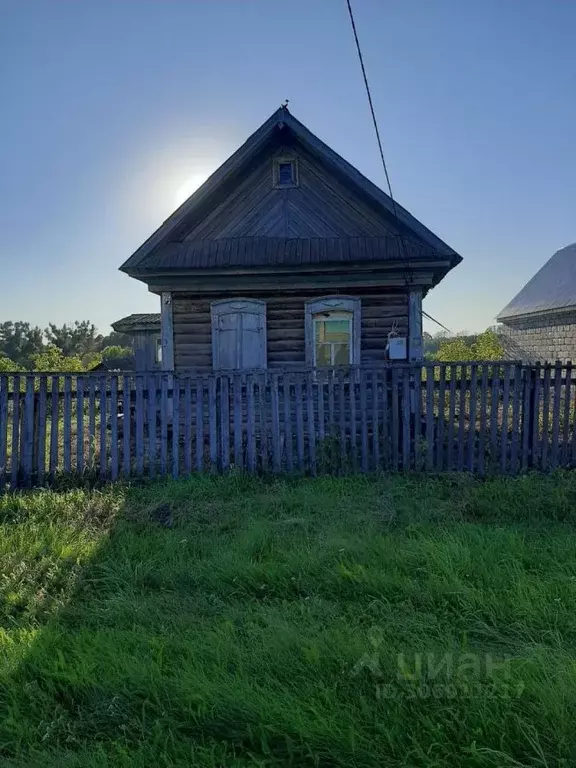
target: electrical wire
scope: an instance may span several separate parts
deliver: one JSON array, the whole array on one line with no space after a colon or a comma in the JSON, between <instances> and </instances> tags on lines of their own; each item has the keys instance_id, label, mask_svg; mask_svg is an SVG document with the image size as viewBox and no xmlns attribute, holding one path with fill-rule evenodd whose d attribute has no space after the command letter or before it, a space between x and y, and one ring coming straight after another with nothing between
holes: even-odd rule
<instances>
[{"instance_id":1,"label":"electrical wire","mask_svg":"<svg viewBox=\"0 0 576 768\"><path fill-rule=\"evenodd\" d=\"M364 83L381 160L388 188L389 196L391 200L393 212L400 237L401 251L405 263L406 271L405 281L408 287L413 281L413 272L407 255L407 251L402 229L398 215L396 202L393 193L389 174L386 162L378 124L375 112L361 48L355 22L354 15L351 4L351 0L346 0L349 15ZM436 323L444 329L450 332L444 325L423 311L421 309L422 315Z\"/></svg>"}]
</instances>

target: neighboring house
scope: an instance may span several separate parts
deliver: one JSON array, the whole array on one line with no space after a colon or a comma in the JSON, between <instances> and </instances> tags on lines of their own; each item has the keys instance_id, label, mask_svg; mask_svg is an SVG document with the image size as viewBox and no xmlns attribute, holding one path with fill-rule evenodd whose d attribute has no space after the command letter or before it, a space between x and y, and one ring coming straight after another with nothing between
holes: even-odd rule
<instances>
[{"instance_id":1,"label":"neighboring house","mask_svg":"<svg viewBox=\"0 0 576 768\"><path fill-rule=\"evenodd\" d=\"M108 358L103 360L89 369L92 372L114 372L135 371L135 361L134 356L125 357L118 357Z\"/></svg>"},{"instance_id":2,"label":"neighboring house","mask_svg":"<svg viewBox=\"0 0 576 768\"><path fill-rule=\"evenodd\" d=\"M131 364L131 369L151 371L161 369L161 336L160 332L161 320L160 314L133 314L112 323L113 330L131 337L131 343L134 354L134 358Z\"/></svg>"},{"instance_id":3,"label":"neighboring house","mask_svg":"<svg viewBox=\"0 0 576 768\"><path fill-rule=\"evenodd\" d=\"M524 352L523 357L532 360L546 361L569 360L576 361L576 242L557 251L499 314L497 319L502 325L502 331Z\"/></svg>"},{"instance_id":4,"label":"neighboring house","mask_svg":"<svg viewBox=\"0 0 576 768\"><path fill-rule=\"evenodd\" d=\"M167 370L275 369L384 362L390 335L406 341L394 344L396 353L415 361L422 358L422 299L462 258L404 209L327 146L284 108L279 109L122 265L121 270L148 285L149 290L161 296L162 369ZM123 320L112 327L127 333Z\"/></svg>"}]
</instances>

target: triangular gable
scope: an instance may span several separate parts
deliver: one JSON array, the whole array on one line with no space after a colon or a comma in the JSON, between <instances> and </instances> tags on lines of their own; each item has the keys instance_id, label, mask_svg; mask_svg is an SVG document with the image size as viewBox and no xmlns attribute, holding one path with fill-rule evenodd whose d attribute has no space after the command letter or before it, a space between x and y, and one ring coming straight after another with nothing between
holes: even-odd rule
<instances>
[{"instance_id":1,"label":"triangular gable","mask_svg":"<svg viewBox=\"0 0 576 768\"><path fill-rule=\"evenodd\" d=\"M228 237L353 237L364 236L381 237L398 233L399 226L403 234L427 246L432 253L458 261L461 257L397 203L395 209L391 198L314 135L285 108L281 107L172 214L159 228L120 268L127 273L136 274L144 268L149 273L166 244L175 241ZM242 215L235 222L232 216L235 198L242 199L243 187L248 194L251 174L256 176L261 168L267 175L271 156L283 151L284 144L288 144L304 163L320 164L327 174L314 205L310 205L319 190L278 190L278 195L268 194L270 183L263 184L261 195L253 185L255 200L250 217ZM339 214L331 213L332 207L326 197L330 194L341 203ZM346 206L346 196L357 199L357 206Z\"/></svg>"}]
</instances>

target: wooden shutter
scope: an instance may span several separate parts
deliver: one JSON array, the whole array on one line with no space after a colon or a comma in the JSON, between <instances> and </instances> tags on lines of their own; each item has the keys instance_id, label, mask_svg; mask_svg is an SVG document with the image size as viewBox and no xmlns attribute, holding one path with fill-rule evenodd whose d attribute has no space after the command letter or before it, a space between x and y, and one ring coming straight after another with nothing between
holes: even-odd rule
<instances>
[{"instance_id":1,"label":"wooden shutter","mask_svg":"<svg viewBox=\"0 0 576 768\"><path fill-rule=\"evenodd\" d=\"M266 368L266 305L263 301L244 299L216 302L211 305L212 328L213 369L229 370Z\"/></svg>"}]
</instances>

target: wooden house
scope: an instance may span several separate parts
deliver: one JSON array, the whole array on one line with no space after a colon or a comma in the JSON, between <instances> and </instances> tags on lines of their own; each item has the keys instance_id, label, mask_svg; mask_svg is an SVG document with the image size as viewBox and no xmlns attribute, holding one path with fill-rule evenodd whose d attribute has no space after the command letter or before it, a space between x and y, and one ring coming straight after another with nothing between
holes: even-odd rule
<instances>
[{"instance_id":1,"label":"wooden house","mask_svg":"<svg viewBox=\"0 0 576 768\"><path fill-rule=\"evenodd\" d=\"M338 365L377 364L388 359L390 338L395 355L418 361L422 356L422 297L462 260L458 254L306 128L284 106L275 112L189 199L182 204L120 268L161 297L161 364L164 371L187 370L206 372L215 370L282 369Z\"/></svg>"},{"instance_id":2,"label":"wooden house","mask_svg":"<svg viewBox=\"0 0 576 768\"><path fill-rule=\"evenodd\" d=\"M114 331L130 337L133 354L132 364L127 369L150 371L161 369L161 318L160 313L141 313L130 315L111 324Z\"/></svg>"}]
</instances>

